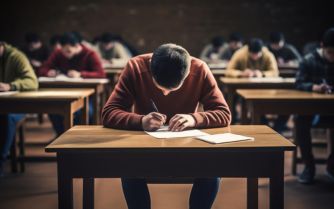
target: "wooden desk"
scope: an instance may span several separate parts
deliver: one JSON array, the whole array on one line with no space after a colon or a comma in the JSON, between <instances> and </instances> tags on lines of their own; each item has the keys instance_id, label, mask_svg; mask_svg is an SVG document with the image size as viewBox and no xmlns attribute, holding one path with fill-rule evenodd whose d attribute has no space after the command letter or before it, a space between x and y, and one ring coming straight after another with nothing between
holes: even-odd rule
<instances>
[{"instance_id":1,"label":"wooden desk","mask_svg":"<svg viewBox=\"0 0 334 209\"><path fill-rule=\"evenodd\" d=\"M11 113L43 113L58 114L64 116L64 127L66 131L73 126L73 115L77 110L83 109L82 114L82 118L83 124L88 124L88 106L89 96L94 93L94 89L39 89L38 91L20 92L14 94L8 95L4 95L0 96L0 113L4 114Z\"/></svg>"},{"instance_id":2,"label":"wooden desk","mask_svg":"<svg viewBox=\"0 0 334 209\"><path fill-rule=\"evenodd\" d=\"M274 89L270 90L237 90L237 93L241 96L243 101L242 119L244 125L247 120L247 109L251 115L251 124L260 124L260 119L262 115L268 114L291 115L289 114L308 115L313 115L317 114L328 115L334 115L334 94L321 94L309 92L305 92L296 90L280 90Z\"/></svg>"},{"instance_id":3,"label":"wooden desk","mask_svg":"<svg viewBox=\"0 0 334 209\"><path fill-rule=\"evenodd\" d=\"M224 77L220 78L220 85L221 85L224 92L225 93L227 102L230 108L234 108L235 106L234 102L237 95L236 93L238 88L239 89L294 89L295 87L294 88L295 79L293 78L280 78L282 77L274 78L231 78Z\"/></svg>"},{"instance_id":4,"label":"wooden desk","mask_svg":"<svg viewBox=\"0 0 334 209\"><path fill-rule=\"evenodd\" d=\"M52 78L39 78L39 84L40 88L90 88L95 90L94 94L92 95L93 109L93 124L101 124L100 121L100 115L102 108L110 94L110 87L111 89L110 83L108 79L84 79L74 80L76 79L68 80L59 80Z\"/></svg>"},{"instance_id":5,"label":"wooden desk","mask_svg":"<svg viewBox=\"0 0 334 209\"><path fill-rule=\"evenodd\" d=\"M100 126L75 126L46 147L46 152L57 152L58 178L58 200L60 209L73 209L72 193L73 183L73 178L84 178L83 192L84 208L94 208L94 178L142 177L146 178L163 177L247 177L247 204L249 209L258 208L258 177L265 177L270 179L270 209L284 209L284 151L293 150L295 146L290 142L266 126L234 126L223 128L203 130L210 134L229 132L255 137L255 141L248 141L215 145L191 138L167 139L168 140L156 139L140 131L117 130L104 128Z\"/></svg>"}]
</instances>

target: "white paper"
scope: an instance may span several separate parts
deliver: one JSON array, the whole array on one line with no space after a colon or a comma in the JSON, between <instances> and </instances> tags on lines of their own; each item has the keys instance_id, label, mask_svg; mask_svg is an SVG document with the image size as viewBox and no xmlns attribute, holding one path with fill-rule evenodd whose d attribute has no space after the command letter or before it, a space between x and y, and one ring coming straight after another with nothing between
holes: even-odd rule
<instances>
[{"instance_id":1,"label":"white paper","mask_svg":"<svg viewBox=\"0 0 334 209\"><path fill-rule=\"evenodd\" d=\"M7 91L5 92L0 92L0 96L5 96L12 95L18 93L18 91Z\"/></svg>"},{"instance_id":2,"label":"white paper","mask_svg":"<svg viewBox=\"0 0 334 209\"><path fill-rule=\"evenodd\" d=\"M223 133L225 134L221 134L209 135L196 137L196 138L207 142L216 144L221 143L225 143L241 141L250 140L254 140L254 138L230 133Z\"/></svg>"},{"instance_id":3,"label":"white paper","mask_svg":"<svg viewBox=\"0 0 334 209\"><path fill-rule=\"evenodd\" d=\"M65 75L61 74L59 75L58 75L55 77L41 77L40 76L39 81L67 81L72 82L79 81L83 81L83 78L71 78Z\"/></svg>"},{"instance_id":4,"label":"white paper","mask_svg":"<svg viewBox=\"0 0 334 209\"><path fill-rule=\"evenodd\" d=\"M168 131L168 126L162 126L161 128L156 131L152 132L150 132L146 131L147 135L148 133L149 135L159 139L177 138L188 137L194 137L208 135L207 133L201 131L196 129L192 130L188 130L177 132Z\"/></svg>"}]
</instances>

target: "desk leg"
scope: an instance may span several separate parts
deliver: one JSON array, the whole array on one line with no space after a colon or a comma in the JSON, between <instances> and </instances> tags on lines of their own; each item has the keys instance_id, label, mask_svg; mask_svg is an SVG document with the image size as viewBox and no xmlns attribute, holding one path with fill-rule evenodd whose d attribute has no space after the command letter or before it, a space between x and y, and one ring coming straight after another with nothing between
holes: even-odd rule
<instances>
[{"instance_id":1,"label":"desk leg","mask_svg":"<svg viewBox=\"0 0 334 209\"><path fill-rule=\"evenodd\" d=\"M61 209L73 209L73 180L71 176L66 173L67 169L64 163L61 161L64 161L58 157L60 156L57 156L58 176L58 208Z\"/></svg>"},{"instance_id":2,"label":"desk leg","mask_svg":"<svg viewBox=\"0 0 334 209\"><path fill-rule=\"evenodd\" d=\"M247 116L247 112L248 114L247 109L247 104L246 102L242 97L241 102L241 109L242 107L241 112L241 124L245 125L248 124L247 119L248 121Z\"/></svg>"},{"instance_id":3,"label":"desk leg","mask_svg":"<svg viewBox=\"0 0 334 209\"><path fill-rule=\"evenodd\" d=\"M280 159L280 161L276 164L275 165L275 170L274 174L270 178L270 209L283 209L284 207L284 154L281 154Z\"/></svg>"},{"instance_id":4,"label":"desk leg","mask_svg":"<svg viewBox=\"0 0 334 209\"><path fill-rule=\"evenodd\" d=\"M83 181L83 209L94 209L94 178L84 178Z\"/></svg>"},{"instance_id":5,"label":"desk leg","mask_svg":"<svg viewBox=\"0 0 334 209\"><path fill-rule=\"evenodd\" d=\"M82 111L82 124L84 125L88 125L89 123L89 97L85 97L84 100L84 105Z\"/></svg>"},{"instance_id":6,"label":"desk leg","mask_svg":"<svg viewBox=\"0 0 334 209\"><path fill-rule=\"evenodd\" d=\"M258 209L258 179L256 178L247 178L247 209Z\"/></svg>"},{"instance_id":7,"label":"desk leg","mask_svg":"<svg viewBox=\"0 0 334 209\"><path fill-rule=\"evenodd\" d=\"M251 112L250 110L251 114L251 124L253 125L257 125L261 124L261 116L256 109L256 105L253 102L250 104L251 108L250 106Z\"/></svg>"},{"instance_id":8,"label":"desk leg","mask_svg":"<svg viewBox=\"0 0 334 209\"><path fill-rule=\"evenodd\" d=\"M93 110L93 118L92 120L94 125L97 125L98 123L98 116L100 111L99 111L100 109L98 103L98 99L99 95L97 91L98 90L96 87L94 95L92 96Z\"/></svg>"},{"instance_id":9,"label":"desk leg","mask_svg":"<svg viewBox=\"0 0 334 209\"><path fill-rule=\"evenodd\" d=\"M64 131L66 131L72 127L73 125L73 112L71 111L71 107L66 107L64 111L64 116L63 114L64 120Z\"/></svg>"}]
</instances>

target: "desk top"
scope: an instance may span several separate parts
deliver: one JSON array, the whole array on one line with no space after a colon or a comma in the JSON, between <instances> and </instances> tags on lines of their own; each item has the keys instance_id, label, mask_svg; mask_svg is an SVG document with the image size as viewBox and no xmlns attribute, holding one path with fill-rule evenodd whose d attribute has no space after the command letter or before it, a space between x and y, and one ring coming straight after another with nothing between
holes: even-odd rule
<instances>
[{"instance_id":1,"label":"desk top","mask_svg":"<svg viewBox=\"0 0 334 209\"><path fill-rule=\"evenodd\" d=\"M266 84L264 83L273 84L285 83L294 84L295 82L295 78L289 78L275 77L271 78L267 77L263 78L233 78L223 77L219 80L224 84Z\"/></svg>"},{"instance_id":2,"label":"desk top","mask_svg":"<svg viewBox=\"0 0 334 209\"><path fill-rule=\"evenodd\" d=\"M248 141L219 144L211 144L192 138L162 139L157 139L149 135L142 131L137 131L119 130L104 128L101 126L75 126L62 135L45 148L47 152L81 151L97 151L126 150L146 150L169 149L186 150L211 150L215 149L234 150L250 150L254 151L254 148L265 151L275 151L293 150L295 146L289 141L270 128L262 125L258 126L250 125L233 125L225 128L205 129L202 131L212 134L232 132L232 133L250 136L256 139L253 141Z\"/></svg>"},{"instance_id":3,"label":"desk top","mask_svg":"<svg viewBox=\"0 0 334 209\"><path fill-rule=\"evenodd\" d=\"M58 100L74 100L90 96L94 93L94 89L84 89L82 88L78 89L70 88L72 89L58 88L53 88L49 89L45 88L46 89L43 88L36 91L32 91L20 92L15 93L6 95L0 95L0 102L3 101L12 101L25 100L23 101L32 100L51 100L49 101Z\"/></svg>"},{"instance_id":4,"label":"desk top","mask_svg":"<svg viewBox=\"0 0 334 209\"><path fill-rule=\"evenodd\" d=\"M294 101L298 100L302 101L309 100L334 100L334 94L322 94L318 93L301 91L296 90L292 90L270 89L263 89L259 90L247 89L242 90L241 89L237 90L237 92L240 96L247 100L294 100Z\"/></svg>"}]
</instances>

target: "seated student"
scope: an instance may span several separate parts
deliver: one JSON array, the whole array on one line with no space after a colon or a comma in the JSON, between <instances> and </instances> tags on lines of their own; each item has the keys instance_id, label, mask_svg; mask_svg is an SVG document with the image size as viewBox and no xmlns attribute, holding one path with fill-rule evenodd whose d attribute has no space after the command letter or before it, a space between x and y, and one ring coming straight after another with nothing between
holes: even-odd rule
<instances>
[{"instance_id":1,"label":"seated student","mask_svg":"<svg viewBox=\"0 0 334 209\"><path fill-rule=\"evenodd\" d=\"M300 64L296 79L296 86L298 90L322 93L331 93L334 85L334 27L325 32L321 45L322 47L305 56L303 60ZM312 153L311 134L311 126L318 124L334 124L334 116L307 116L297 115L295 118L296 140L297 140L305 167L298 179L299 183L312 183L315 175L315 169L314 158ZM332 138L331 154L328 159L326 172L331 179L334 180L334 153L333 147L334 142Z\"/></svg>"},{"instance_id":2,"label":"seated student","mask_svg":"<svg viewBox=\"0 0 334 209\"><path fill-rule=\"evenodd\" d=\"M49 41L50 46L51 48L51 52L55 51L59 49L61 49L61 47L60 40L61 36L56 34L56 35L51 36L50 40Z\"/></svg>"},{"instance_id":3,"label":"seated student","mask_svg":"<svg viewBox=\"0 0 334 209\"><path fill-rule=\"evenodd\" d=\"M267 48L263 46L262 40L255 38L249 42L249 44L236 51L232 57L228 64L226 73L228 77L278 77L278 70L277 63L274 56Z\"/></svg>"},{"instance_id":4,"label":"seated student","mask_svg":"<svg viewBox=\"0 0 334 209\"><path fill-rule=\"evenodd\" d=\"M49 58L44 64L40 70L41 76L54 77L60 74L62 74L71 78L105 78L105 73L100 60L97 54L93 51L89 49L82 45L74 34L70 33L66 33L60 37L60 41L62 48L53 52ZM52 123L56 131L57 137L64 132L63 122L63 118L60 116L51 114L50 117ZM89 115L91 120L93 114L92 109L92 104L90 99ZM76 120L80 117L75 117L75 125L79 122ZM80 115L77 111L76 115Z\"/></svg>"},{"instance_id":5,"label":"seated student","mask_svg":"<svg viewBox=\"0 0 334 209\"><path fill-rule=\"evenodd\" d=\"M19 91L36 90L38 87L38 82L35 73L26 56L22 52L8 44L4 42L0 41L0 63L2 63L0 66L0 92L13 91ZM4 175L3 174L3 168L4 162L7 156L14 139L16 128L16 123L25 116L22 114L0 114L0 125L1 129L0 134L0 176Z\"/></svg>"},{"instance_id":6,"label":"seated student","mask_svg":"<svg viewBox=\"0 0 334 209\"><path fill-rule=\"evenodd\" d=\"M209 44L205 46L200 55L200 59L208 63L218 63L225 62L221 57L222 53L226 50L227 46L227 44L225 44L224 38L221 36L217 36L213 38Z\"/></svg>"},{"instance_id":7,"label":"seated student","mask_svg":"<svg viewBox=\"0 0 334 209\"><path fill-rule=\"evenodd\" d=\"M302 58L300 54L296 48L292 45L285 42L285 38L282 32L271 32L269 38L269 43L268 48L274 55L277 61L279 66L281 65L285 65L298 66L298 65Z\"/></svg>"},{"instance_id":8,"label":"seated student","mask_svg":"<svg viewBox=\"0 0 334 209\"><path fill-rule=\"evenodd\" d=\"M230 60L235 52L243 46L243 39L241 35L242 34L236 33L231 33L229 37L228 44L228 46L224 51L221 56L221 59L228 61Z\"/></svg>"},{"instance_id":9,"label":"seated student","mask_svg":"<svg viewBox=\"0 0 334 209\"><path fill-rule=\"evenodd\" d=\"M132 55L128 49L120 42L119 41L118 37L110 33L105 33L103 34L102 34L96 46L97 49L100 56L105 64L110 64L123 65L125 66L127 62L132 56Z\"/></svg>"},{"instance_id":10,"label":"seated student","mask_svg":"<svg viewBox=\"0 0 334 209\"><path fill-rule=\"evenodd\" d=\"M196 58L190 56L186 50L180 46L173 44L165 44L158 47L153 54L144 54L131 59L126 66L115 88L103 109L102 114L103 126L118 129L139 130L154 131L164 124L169 124L170 131L181 131L185 129L198 128L224 127L230 125L231 115L229 109L221 92L214 78L207 65L202 61ZM189 202L191 209L207 209L211 208L216 196L219 186L219 178L195 178ZM129 209L150 209L150 197L146 181L145 179L135 178L122 178L122 186ZM204 112L198 112L198 106L201 102L204 107ZM154 112L153 100L159 112ZM130 112L131 106L134 106L134 112Z\"/></svg>"},{"instance_id":11,"label":"seated student","mask_svg":"<svg viewBox=\"0 0 334 209\"><path fill-rule=\"evenodd\" d=\"M35 70L38 75L38 73L39 69L42 65L44 61L46 61L49 55L49 51L47 47L43 44L40 38L37 34L32 33L28 33L27 35L26 33L25 39L26 45L23 51L27 56L30 61L31 64Z\"/></svg>"}]
</instances>

